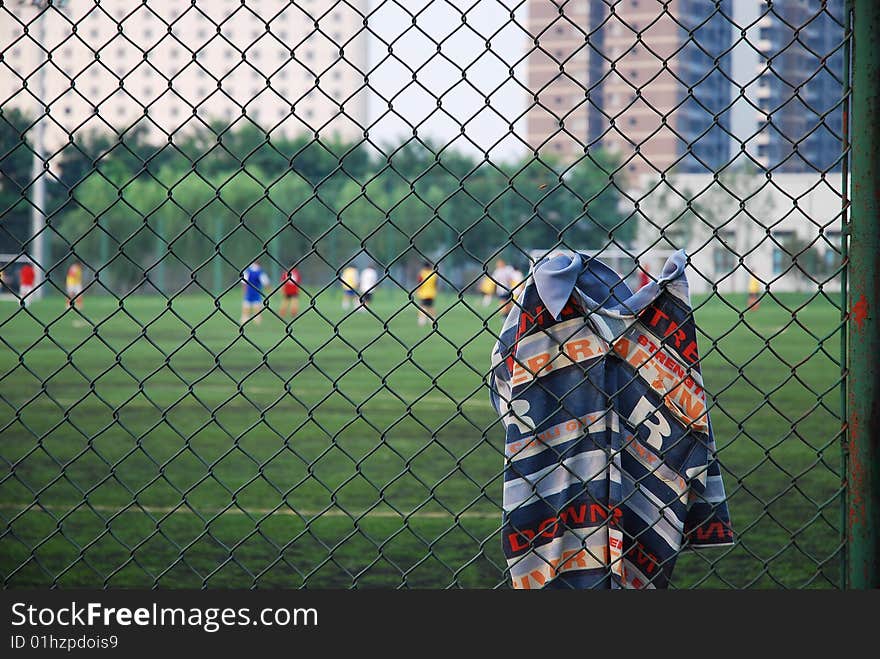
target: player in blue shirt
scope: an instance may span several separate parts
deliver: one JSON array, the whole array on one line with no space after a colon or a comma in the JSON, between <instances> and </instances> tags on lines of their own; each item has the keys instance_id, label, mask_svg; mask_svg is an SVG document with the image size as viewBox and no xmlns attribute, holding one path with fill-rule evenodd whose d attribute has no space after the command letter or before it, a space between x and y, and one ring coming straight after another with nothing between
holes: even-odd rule
<instances>
[{"instance_id":1,"label":"player in blue shirt","mask_svg":"<svg viewBox=\"0 0 880 659\"><path fill-rule=\"evenodd\" d=\"M259 324L261 320L258 315L263 305L263 290L269 283L269 279L266 273L262 269L256 259L242 274L242 283L243 297L241 323L242 325L253 317L254 323Z\"/></svg>"}]
</instances>

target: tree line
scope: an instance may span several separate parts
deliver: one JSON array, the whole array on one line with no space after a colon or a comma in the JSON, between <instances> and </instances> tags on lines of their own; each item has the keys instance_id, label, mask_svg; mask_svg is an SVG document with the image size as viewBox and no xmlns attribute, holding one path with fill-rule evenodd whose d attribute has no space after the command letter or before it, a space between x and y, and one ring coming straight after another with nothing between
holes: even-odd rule
<instances>
[{"instance_id":1,"label":"tree line","mask_svg":"<svg viewBox=\"0 0 880 659\"><path fill-rule=\"evenodd\" d=\"M353 142L306 135L291 137L270 135L252 123L234 127L217 124L176 136L162 145L149 141L145 128L136 127L121 137L95 133L76 138L53 157L47 192L50 256L60 272L73 257L87 265L102 283L116 293L152 285L165 290L198 282L213 293L235 284L239 272L258 255L273 270L298 262L306 277L330 277L350 261L371 258L383 269L401 270L426 257L448 272L476 272L498 255L522 263L526 250L563 244L578 249L596 248L612 239L626 243L635 236L634 220L625 221L616 180L617 162L606 153L594 150L573 164L533 156L514 162L491 162L414 138L394 146L373 147L367 140ZM0 203L2 252L18 252L30 234L28 191L33 153L26 138L31 119L14 109L0 115Z\"/></svg>"}]
</instances>

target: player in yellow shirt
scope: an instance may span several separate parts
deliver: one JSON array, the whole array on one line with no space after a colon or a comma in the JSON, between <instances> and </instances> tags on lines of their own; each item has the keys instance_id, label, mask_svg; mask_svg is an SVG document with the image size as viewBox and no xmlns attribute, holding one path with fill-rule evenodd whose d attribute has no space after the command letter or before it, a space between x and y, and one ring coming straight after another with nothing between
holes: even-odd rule
<instances>
[{"instance_id":1,"label":"player in yellow shirt","mask_svg":"<svg viewBox=\"0 0 880 659\"><path fill-rule=\"evenodd\" d=\"M435 269L430 262L425 261L418 275L418 280L419 284L415 291L415 296L419 305L418 320L418 326L425 325L429 319L433 320L435 313L434 305L437 292L438 277Z\"/></svg>"},{"instance_id":2,"label":"player in yellow shirt","mask_svg":"<svg viewBox=\"0 0 880 659\"><path fill-rule=\"evenodd\" d=\"M748 302L747 304L748 310L757 310L760 303L760 298L759 296L761 288L760 282L754 275L750 275L748 290Z\"/></svg>"},{"instance_id":3,"label":"player in yellow shirt","mask_svg":"<svg viewBox=\"0 0 880 659\"><path fill-rule=\"evenodd\" d=\"M82 308L83 303L82 288L82 267L78 262L74 262L69 267L66 274L66 290L68 301L68 307L76 306L78 308Z\"/></svg>"},{"instance_id":4,"label":"player in yellow shirt","mask_svg":"<svg viewBox=\"0 0 880 659\"><path fill-rule=\"evenodd\" d=\"M485 275L481 280L479 284L479 292L483 295L482 302L482 306L485 307L489 306L496 292L496 285L492 278L487 275Z\"/></svg>"},{"instance_id":5,"label":"player in yellow shirt","mask_svg":"<svg viewBox=\"0 0 880 659\"><path fill-rule=\"evenodd\" d=\"M343 290L342 308L345 309L352 307L358 306L358 285L359 281L358 270L353 265L349 265L343 270L340 278Z\"/></svg>"}]
</instances>

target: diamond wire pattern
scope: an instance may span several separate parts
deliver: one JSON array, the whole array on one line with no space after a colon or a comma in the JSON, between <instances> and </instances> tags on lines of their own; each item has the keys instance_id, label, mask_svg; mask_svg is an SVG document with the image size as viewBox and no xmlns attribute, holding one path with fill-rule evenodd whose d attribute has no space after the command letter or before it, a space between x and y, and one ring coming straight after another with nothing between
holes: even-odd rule
<instances>
[{"instance_id":1,"label":"diamond wire pattern","mask_svg":"<svg viewBox=\"0 0 880 659\"><path fill-rule=\"evenodd\" d=\"M35 204L29 161L37 124L44 121L70 138L40 155L53 200L44 209L44 292L64 295L63 270L73 257L93 273L85 297L111 299L113 309L101 318L76 308L47 312L16 298L13 313L3 311L0 338L9 356L0 375L0 400L8 413L0 432L17 446L2 457L3 585L176 585L507 586L506 567L500 552L501 423L485 409L490 344L501 324L468 292L491 273L497 257L527 262L530 247L592 249L600 258L621 252L630 258L627 278L655 251L677 246L673 232L688 221L702 232L689 246L690 277L709 292L693 304L698 320L715 313L731 320L731 326L698 323L713 415L740 542L733 548L683 558L681 586L841 587L835 566L843 559L839 518L841 411L834 401L843 376L815 378L813 365L843 371L838 349L843 303L834 287L846 265L832 236L845 224L845 201L831 181L847 155L840 120L848 83L835 65L848 53L848 23L836 3L771 3L745 23L724 2L650 3L651 18L631 19L623 2L592 2L601 14L588 27L571 18L576 2L530 3L558 15L536 34L529 31L527 2L493 3L508 18L486 34L474 27L480 4L430 0L417 9L393 0L363 6L343 0L293 5L311 27L291 41L278 12L242 0L222 17L196 1L171 14L149 0L117 12L107 2L74 11L63 3L3 4L2 65L18 87L3 92L3 212L11 225ZM240 286L235 276L209 284L212 272L236 273L255 257L276 272L294 263L308 273L302 287L310 302L290 321L267 304L262 322L282 321L282 331L267 341L219 300ZM725 289L734 273L704 272L695 263L721 243L742 270L771 242L786 259L759 283L784 324L770 328ZM342 267L354 257L380 264L379 289L400 292L400 305L342 312L315 300L335 298ZM452 299L421 336L399 336L396 329L416 313L413 261L429 259ZM540 55L553 61L563 79L584 91L575 107L561 111L548 102L558 78L532 89L516 71ZM160 100L136 96L136 58L191 112L170 129L153 119ZM73 126L57 119L62 95L39 98L39 77L50 70L67 78L66 89L96 111ZM754 100L760 74L786 81L785 57L793 53L808 63L777 107ZM64 69L70 45L86 47L116 91L89 93L90 68ZM120 93L136 105L151 137L133 119L120 129L100 108ZM743 47L760 55L764 69L746 84L731 75L730 55ZM370 83L377 68L390 63L405 70L412 81L390 95ZM509 82L530 99L518 117L506 117L490 101ZM487 111L511 130L489 146L475 142L471 127ZM483 56L499 61L511 74L493 90L473 83ZM149 60L167 38L190 63L171 75ZM772 126L789 152L770 166L752 153ZM526 50L512 63L492 51L509 28L528 37ZM767 117L751 135L734 134L729 119L737 104ZM839 196L841 211L832 217L811 217L808 196L821 189ZM399 110L405 92L434 96L436 108L420 121ZM315 82L299 95L277 84L286 64L297 63ZM221 75L203 64L207 47L215 41L241 61ZM443 107L463 86L487 100L464 118ZM516 127L539 110L554 116L555 129L532 141ZM707 159L698 146L718 130L737 147L730 158ZM380 121L401 121L413 136L394 147L373 138ZM615 111L595 100L616 75L633 95ZM458 125L460 132L446 145L421 137L430 121L441 117ZM420 65L395 52L404 38L417 37L437 50ZM652 163L650 141L666 132L683 146L670 161ZM126 30L148 13L164 34L145 47ZM651 102L650 89L668 75L686 92L665 106ZM511 165L490 155L506 139L516 140L534 155ZM799 134L786 134L785 104L794 101L806 109L810 125ZM287 109L276 123L257 120L263 92L277 94ZM226 85L238 69L250 70L263 82L242 99ZM428 67L443 63L462 75L445 89L423 83ZM753 208L768 190L792 208L771 222ZM839 144L832 160L811 161L810 140L823 131ZM720 77L734 92L722 105L710 105L696 90ZM630 131L625 120L638 101L657 119L648 133ZM657 70L636 82L618 73L636 51ZM329 91L335 68L344 64L360 76L342 98ZM777 181L798 160L813 182L796 193ZM828 76L838 84L839 97L816 106L809 86ZM215 91L192 103L184 72L192 66ZM467 63L449 53L463 34L487 44ZM604 68L601 77L588 81L569 71L586 52ZM38 237L5 230L14 258L33 252ZM657 47L650 34L667 23L682 37L672 52ZM650 211L651 197L670 190L680 208L663 217ZM574 114L583 107L602 118L602 133L586 136ZM15 51L33 42L47 60L35 69L20 65ZM775 231L789 215L810 221L805 240ZM318 38L337 50L324 64L311 64L304 51ZM391 9L409 24L393 39L375 27ZM359 96L369 93L382 111L371 120L350 111ZM306 99L322 94L335 108L326 118L303 112ZM722 22L731 28L730 44L705 43L699 35ZM223 99L238 109L225 127L205 117ZM553 29L574 34L580 43L571 53L552 49ZM83 39L96 16L115 27L107 41ZM439 38L430 22L439 6L459 23ZM341 119L356 125L358 137L346 143L326 135ZM355 13L358 27L351 35L331 31L339 11ZM275 136L292 117L308 131L282 145ZM547 156L560 136L579 144L574 158ZM744 222L755 237L746 245L725 243L726 233ZM655 177L641 192L625 182L636 164ZM695 75L677 64L689 50L711 62ZM744 168L760 173L755 188L743 191L731 174ZM213 361L207 372L180 367L196 349ZM812 348L793 357L782 336L803 334ZM603 46L605 38L622 32L632 37L632 47L617 52ZM270 39L283 58L255 63L262 39ZM378 61L359 58L355 42L367 38L378 45ZM35 366L29 357L49 344L64 358ZM691 107L708 117L695 131L678 128ZM839 37L818 49L809 34L830 26ZM242 43L231 31L250 19L262 26ZM370 339L350 328L367 318L382 330ZM812 314L818 304L837 314L819 330ZM781 37L769 46L754 37L771 22ZM802 283L799 297L774 292L793 276ZM595 212L610 198L620 212L608 223ZM686 187L677 176L696 169L711 175ZM39 43L39 20L54 19L52 39ZM133 310L145 295L159 301L150 315ZM279 357L292 348L305 358L282 369ZM209 30L190 35L183 21L197 17ZM211 302L202 315L191 313L192 295ZM732 200L729 213L711 208L718 193ZM447 363L426 363L425 350L449 354ZM637 243L626 229L638 223L650 238ZM380 219L373 226L350 226L359 213ZM301 247L282 259L276 246L291 240ZM599 148L616 138L624 147L616 157ZM270 397L255 395L254 382L274 384ZM138 57L113 62L121 42ZM816 268L817 250L833 255L830 267ZM150 417L133 424L128 409L137 405ZM322 330L309 338L296 331L308 321ZM297 218L317 213L326 221L305 227ZM380 416L376 408L388 396L397 410ZM81 139L97 121L105 138ZM327 369L337 349L352 360ZM38 329L24 338L13 331L21 322ZM61 378L78 377L74 393L58 385ZM371 439L371 447L353 446L352 432ZM159 197L145 201L135 193L148 185ZM419 438L413 447L394 440L403 432ZM62 339L71 320L87 329ZM100 368L88 362L97 351L109 356ZM771 417L780 423L765 435L759 426ZM37 112L15 113L25 98ZM252 351L249 363L236 363L240 350ZM355 376L377 385L359 392ZM148 364L134 362L139 351L150 351ZM460 156L462 144L485 157ZM284 194L305 190L292 204ZM590 174L590 190L575 182ZM120 212L140 221L120 224ZM212 231L221 216L234 221ZM266 213L283 221L266 227Z\"/></svg>"}]
</instances>

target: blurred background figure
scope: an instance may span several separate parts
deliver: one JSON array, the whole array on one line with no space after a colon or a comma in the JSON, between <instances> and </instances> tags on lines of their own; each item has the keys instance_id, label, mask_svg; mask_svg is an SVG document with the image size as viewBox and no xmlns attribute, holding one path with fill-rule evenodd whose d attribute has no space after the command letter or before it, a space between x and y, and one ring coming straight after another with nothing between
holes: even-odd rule
<instances>
[{"instance_id":1,"label":"blurred background figure","mask_svg":"<svg viewBox=\"0 0 880 659\"><path fill-rule=\"evenodd\" d=\"M18 273L19 287L19 295L25 307L30 305L31 299L30 294L34 287L36 272L32 263L27 259L19 269Z\"/></svg>"},{"instance_id":2,"label":"blurred background figure","mask_svg":"<svg viewBox=\"0 0 880 659\"><path fill-rule=\"evenodd\" d=\"M515 300L519 293L525 283L526 275L519 269L512 266L511 281L511 301Z\"/></svg>"},{"instance_id":3,"label":"blurred background figure","mask_svg":"<svg viewBox=\"0 0 880 659\"><path fill-rule=\"evenodd\" d=\"M505 315L509 312L511 300L511 293L514 283L513 281L515 270L501 258L497 258L495 265L495 269L492 274L492 278L496 286L496 298L499 304L499 313Z\"/></svg>"},{"instance_id":4,"label":"blurred background figure","mask_svg":"<svg viewBox=\"0 0 880 659\"><path fill-rule=\"evenodd\" d=\"M350 307L354 308L356 299L358 295L359 278L357 269L353 265L349 265L343 269L340 279L343 291L342 308L346 309Z\"/></svg>"},{"instance_id":5,"label":"blurred background figure","mask_svg":"<svg viewBox=\"0 0 880 659\"><path fill-rule=\"evenodd\" d=\"M748 310L758 310L760 303L760 297L761 285L758 279L752 274L749 279L748 290L748 300L747 304Z\"/></svg>"},{"instance_id":6,"label":"blurred background figure","mask_svg":"<svg viewBox=\"0 0 880 659\"><path fill-rule=\"evenodd\" d=\"M67 304L68 308L74 306L81 309L83 304L82 285L82 266L77 262L73 262L69 267L66 274L66 284Z\"/></svg>"},{"instance_id":7,"label":"blurred background figure","mask_svg":"<svg viewBox=\"0 0 880 659\"><path fill-rule=\"evenodd\" d=\"M438 280L435 268L429 261L424 261L423 266L418 275L418 280L419 284L415 292L415 296L419 305L418 320L418 326L424 326L429 320L433 321L435 314L435 300L437 293L437 286Z\"/></svg>"},{"instance_id":8,"label":"blurred background figure","mask_svg":"<svg viewBox=\"0 0 880 659\"><path fill-rule=\"evenodd\" d=\"M359 278L360 298L361 306L359 310L363 310L371 303L373 292L377 284L378 278L377 270L370 264L361 271Z\"/></svg>"},{"instance_id":9,"label":"blurred background figure","mask_svg":"<svg viewBox=\"0 0 880 659\"><path fill-rule=\"evenodd\" d=\"M288 312L292 319L299 311L299 285L301 280L300 274L297 268L294 266L282 274L281 278L282 286L282 299L279 311L279 314L283 319Z\"/></svg>"},{"instance_id":10,"label":"blurred background figure","mask_svg":"<svg viewBox=\"0 0 880 659\"><path fill-rule=\"evenodd\" d=\"M496 287L495 283L487 273L482 278L479 284L479 290L482 295L482 307L488 307L496 291Z\"/></svg>"},{"instance_id":11,"label":"blurred background figure","mask_svg":"<svg viewBox=\"0 0 880 659\"><path fill-rule=\"evenodd\" d=\"M262 321L259 316L263 303L263 290L269 283L269 278L262 269L258 261L255 260L242 274L242 288L243 292L242 313L240 323L243 324L252 318L254 319L254 323L258 324Z\"/></svg>"}]
</instances>

